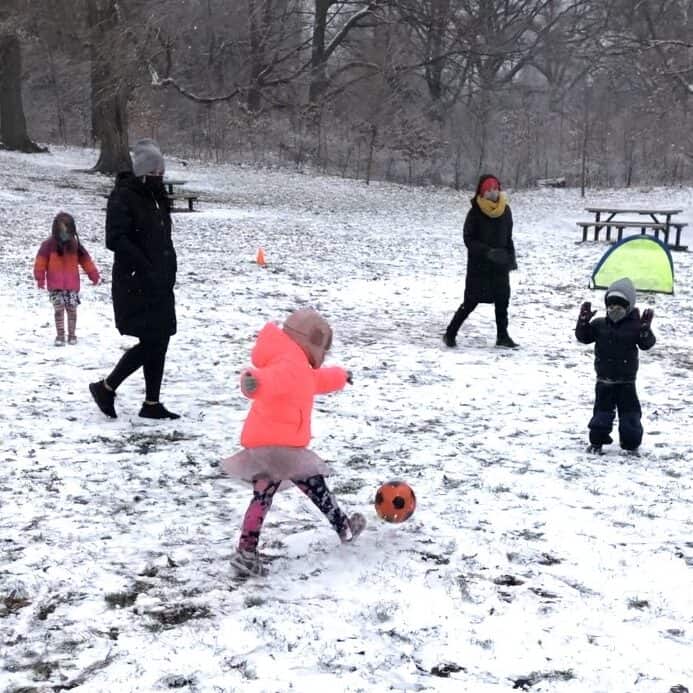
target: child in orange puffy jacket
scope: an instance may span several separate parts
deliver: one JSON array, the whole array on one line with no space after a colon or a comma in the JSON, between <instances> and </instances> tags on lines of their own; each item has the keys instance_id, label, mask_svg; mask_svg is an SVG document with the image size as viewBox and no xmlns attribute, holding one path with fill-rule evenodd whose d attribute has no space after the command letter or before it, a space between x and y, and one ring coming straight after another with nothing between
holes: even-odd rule
<instances>
[{"instance_id":1,"label":"child in orange puffy jacket","mask_svg":"<svg viewBox=\"0 0 693 693\"><path fill-rule=\"evenodd\" d=\"M79 293L80 287L79 265L95 285L99 282L99 273L89 254L79 240L74 219L70 214L61 211L53 220L51 237L42 243L36 257L34 267L34 276L40 289L48 288L50 300L54 308L56 331L55 346L64 346L66 341L64 312L67 312L68 324L67 340L69 344L76 344L77 307L80 303Z\"/></svg>"},{"instance_id":2,"label":"child in orange puffy jacket","mask_svg":"<svg viewBox=\"0 0 693 693\"><path fill-rule=\"evenodd\" d=\"M363 515L357 513L348 518L325 483L328 467L318 455L306 447L311 439L311 417L314 396L342 389L346 383L352 383L350 372L338 367L321 367L332 342L332 331L328 323L314 310L303 309L290 314L282 329L270 322L260 331L251 355L254 368L245 369L241 375L241 391L253 402L240 435L243 450L222 462L224 472L253 484L253 497L245 514L237 552L231 562L239 575L265 574L257 549L261 528L276 492L291 482L304 492L325 515L343 543L351 541L363 531L366 523Z\"/></svg>"}]
</instances>

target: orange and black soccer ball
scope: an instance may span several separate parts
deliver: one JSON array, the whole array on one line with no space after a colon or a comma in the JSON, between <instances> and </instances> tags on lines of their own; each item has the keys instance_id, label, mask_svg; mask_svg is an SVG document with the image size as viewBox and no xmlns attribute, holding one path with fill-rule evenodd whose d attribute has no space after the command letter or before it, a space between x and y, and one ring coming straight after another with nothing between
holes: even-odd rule
<instances>
[{"instance_id":1,"label":"orange and black soccer ball","mask_svg":"<svg viewBox=\"0 0 693 693\"><path fill-rule=\"evenodd\" d=\"M388 522L395 523L400 523L405 521L410 518L416 507L416 498L412 488L405 482L396 480L385 483L377 490L375 498L375 509L380 518Z\"/></svg>"}]
</instances>

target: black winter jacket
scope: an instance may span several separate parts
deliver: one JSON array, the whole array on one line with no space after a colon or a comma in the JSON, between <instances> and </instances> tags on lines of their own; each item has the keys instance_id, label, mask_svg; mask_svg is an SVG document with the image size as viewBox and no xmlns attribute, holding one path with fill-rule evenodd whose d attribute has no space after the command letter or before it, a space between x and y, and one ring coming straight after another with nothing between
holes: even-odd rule
<instances>
[{"instance_id":1,"label":"black winter jacket","mask_svg":"<svg viewBox=\"0 0 693 693\"><path fill-rule=\"evenodd\" d=\"M635 382L639 364L638 349L647 350L654 346L656 339L650 328L642 330L639 311L636 307L623 319L616 323L605 317L596 318L590 322L579 319L574 333L579 342L586 344L595 343L595 368L598 379L620 382Z\"/></svg>"},{"instance_id":2,"label":"black winter jacket","mask_svg":"<svg viewBox=\"0 0 693 693\"><path fill-rule=\"evenodd\" d=\"M115 253L112 271L112 295L116 327L123 334L152 339L173 335L176 331L175 300L173 290L176 278L177 260L171 236L170 204L162 185L154 192L130 172L118 174L115 186L108 200L106 223L106 246Z\"/></svg>"},{"instance_id":3,"label":"black winter jacket","mask_svg":"<svg viewBox=\"0 0 693 693\"><path fill-rule=\"evenodd\" d=\"M506 205L504 213L496 218L489 217L481 211L474 197L471 208L468 213L464 224L463 237L468 253L464 300L465 304L480 303L508 303L510 294L509 271L517 268L515 250L512 237L513 221L510 205ZM506 262L494 262L487 256L491 248L504 249L507 253Z\"/></svg>"}]
</instances>

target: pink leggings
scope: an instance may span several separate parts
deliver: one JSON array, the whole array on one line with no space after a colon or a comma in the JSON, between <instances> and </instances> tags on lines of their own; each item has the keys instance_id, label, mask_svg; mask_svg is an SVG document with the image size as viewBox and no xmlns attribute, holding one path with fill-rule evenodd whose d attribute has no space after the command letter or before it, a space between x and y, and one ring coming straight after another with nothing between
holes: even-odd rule
<instances>
[{"instance_id":1,"label":"pink leggings","mask_svg":"<svg viewBox=\"0 0 693 693\"><path fill-rule=\"evenodd\" d=\"M257 480L253 484L253 498L250 503L244 517L238 548L243 551L256 551L263 523L268 512L271 507L274 495L280 486L280 481ZM345 535L349 528L349 522L347 517L340 508L334 496L327 486L324 477L319 474L305 479L297 479L291 480L321 511L327 518L334 529L341 537Z\"/></svg>"}]
</instances>

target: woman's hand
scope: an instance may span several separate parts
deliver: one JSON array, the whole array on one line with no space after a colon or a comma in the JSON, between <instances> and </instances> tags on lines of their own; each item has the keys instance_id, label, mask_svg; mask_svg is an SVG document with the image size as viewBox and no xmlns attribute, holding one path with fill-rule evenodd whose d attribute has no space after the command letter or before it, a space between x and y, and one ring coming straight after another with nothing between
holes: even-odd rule
<instances>
[{"instance_id":1,"label":"woman's hand","mask_svg":"<svg viewBox=\"0 0 693 693\"><path fill-rule=\"evenodd\" d=\"M487 258L495 264L502 265L506 266L510 264L510 253L504 248L490 248L487 253Z\"/></svg>"}]
</instances>

